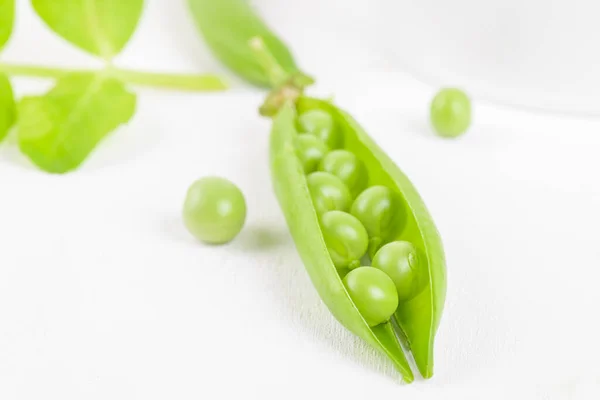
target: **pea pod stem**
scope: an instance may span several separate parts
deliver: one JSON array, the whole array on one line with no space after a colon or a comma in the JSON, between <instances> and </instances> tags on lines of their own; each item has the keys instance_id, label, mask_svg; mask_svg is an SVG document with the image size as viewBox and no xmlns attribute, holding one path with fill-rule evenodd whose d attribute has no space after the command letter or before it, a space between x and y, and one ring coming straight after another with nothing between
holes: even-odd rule
<instances>
[{"instance_id":1,"label":"pea pod stem","mask_svg":"<svg viewBox=\"0 0 600 400\"><path fill-rule=\"evenodd\" d=\"M254 53L257 61L262 67L269 78L271 86L275 88L279 87L287 81L288 75L283 68L277 61L276 59L266 46L263 39L259 36L251 38L248 44Z\"/></svg>"},{"instance_id":2,"label":"pea pod stem","mask_svg":"<svg viewBox=\"0 0 600 400\"><path fill-rule=\"evenodd\" d=\"M211 91L221 91L227 89L228 86L219 76L211 74L172 74L148 72L143 72L134 70L118 68L110 65L104 68L98 69L79 69L48 67L35 65L28 65L4 63L0 63L0 71L12 76L31 77L37 78L58 79L70 74L77 73L88 73L99 74L109 77L119 79L127 83L143 86L165 89L185 91L196 91L200 92Z\"/></svg>"},{"instance_id":3,"label":"pea pod stem","mask_svg":"<svg viewBox=\"0 0 600 400\"><path fill-rule=\"evenodd\" d=\"M302 94L305 87L309 86L314 83L314 79L300 71L287 72L284 68L278 61L266 44L262 37L256 36L248 40L248 45L254 54L256 62L262 67L264 74L268 77L269 85L272 89L264 102L259 109L259 113L264 116L271 117L275 115L287 100L295 103Z\"/></svg>"},{"instance_id":4,"label":"pea pod stem","mask_svg":"<svg viewBox=\"0 0 600 400\"><path fill-rule=\"evenodd\" d=\"M314 78L300 71L288 72L279 64L275 56L274 56L261 37L258 36L251 39L248 44L254 53L256 59L270 79L271 87L276 89L286 85L301 89L311 85L315 82Z\"/></svg>"}]
</instances>

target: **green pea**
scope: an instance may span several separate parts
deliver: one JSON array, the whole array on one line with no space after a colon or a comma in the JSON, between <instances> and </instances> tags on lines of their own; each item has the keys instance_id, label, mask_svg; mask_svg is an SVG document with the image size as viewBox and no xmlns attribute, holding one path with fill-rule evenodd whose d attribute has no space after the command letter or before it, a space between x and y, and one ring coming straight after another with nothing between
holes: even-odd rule
<instances>
[{"instance_id":1,"label":"green pea","mask_svg":"<svg viewBox=\"0 0 600 400\"><path fill-rule=\"evenodd\" d=\"M450 138L459 136L466 132L471 122L471 105L468 96L461 90L454 88L446 88L439 91L433 99L431 103L430 112L430 119L435 130L440 136Z\"/></svg>"},{"instance_id":2,"label":"green pea","mask_svg":"<svg viewBox=\"0 0 600 400\"><path fill-rule=\"evenodd\" d=\"M395 285L397 290L399 301L406 301L416 296L421 288L419 262L419 257L417 249L412 243L405 241L395 241L382 246L375 255L372 261L372 267L376 268L383 271L391 278Z\"/></svg>"},{"instance_id":3,"label":"green pea","mask_svg":"<svg viewBox=\"0 0 600 400\"><path fill-rule=\"evenodd\" d=\"M368 178L368 174L364 163L353 153L346 150L335 150L326 154L319 166L319 170L330 173L341 179L343 183L347 186L353 196L355 196L367 187Z\"/></svg>"},{"instance_id":4,"label":"green pea","mask_svg":"<svg viewBox=\"0 0 600 400\"><path fill-rule=\"evenodd\" d=\"M327 145L320 139L315 136L308 134L301 134L296 137L295 142L296 155L297 155L301 162L305 173L309 173L316 170L322 158L324 157L328 150Z\"/></svg>"},{"instance_id":5,"label":"green pea","mask_svg":"<svg viewBox=\"0 0 600 400\"><path fill-rule=\"evenodd\" d=\"M303 112L298 118L298 127L301 132L309 133L319 138L328 145L329 149L335 149L341 147L342 135L337 128L333 116L325 111L316 109Z\"/></svg>"},{"instance_id":6,"label":"green pea","mask_svg":"<svg viewBox=\"0 0 600 400\"><path fill-rule=\"evenodd\" d=\"M326 212L334 210L345 211L349 209L352 202L352 198L348 189L340 179L334 175L326 172L314 172L307 176L307 183L313 202L314 207L320 217Z\"/></svg>"},{"instance_id":7,"label":"green pea","mask_svg":"<svg viewBox=\"0 0 600 400\"><path fill-rule=\"evenodd\" d=\"M244 224L246 215L246 206L244 196L238 187L226 179L218 177L205 177L194 182L188 190L183 209L183 218L185 226L196 238L204 242L214 244L221 244L231 241L241 230Z\"/></svg>"},{"instance_id":8,"label":"green pea","mask_svg":"<svg viewBox=\"0 0 600 400\"><path fill-rule=\"evenodd\" d=\"M344 284L350 296L361 314L367 323L372 327L388 321L398 307L398 296L393 282L390 277L380 270L369 267L360 267L349 272L343 279Z\"/></svg>"},{"instance_id":9,"label":"green pea","mask_svg":"<svg viewBox=\"0 0 600 400\"><path fill-rule=\"evenodd\" d=\"M401 232L406 220L405 211L397 196L392 190L385 186L372 186L363 191L355 200L351 207L351 214L355 216L365 227L369 235L369 253L372 258L375 253L385 242L390 240Z\"/></svg>"},{"instance_id":10,"label":"green pea","mask_svg":"<svg viewBox=\"0 0 600 400\"><path fill-rule=\"evenodd\" d=\"M353 269L360 266L360 260L367 251L368 243L368 236L366 230L356 218L346 212L338 211L330 211L323 214L321 221L321 227L323 236L327 245L330 257L337 269L341 269L348 268Z\"/></svg>"}]
</instances>

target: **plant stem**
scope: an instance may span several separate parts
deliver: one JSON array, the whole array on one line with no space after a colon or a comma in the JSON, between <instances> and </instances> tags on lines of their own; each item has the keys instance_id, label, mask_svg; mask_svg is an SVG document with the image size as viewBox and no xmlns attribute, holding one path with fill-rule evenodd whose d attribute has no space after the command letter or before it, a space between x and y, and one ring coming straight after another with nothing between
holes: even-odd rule
<instances>
[{"instance_id":1,"label":"plant stem","mask_svg":"<svg viewBox=\"0 0 600 400\"><path fill-rule=\"evenodd\" d=\"M227 89L227 85L221 78L216 75L210 74L171 74L144 72L126 69L122 69L111 66L101 69L68 69L48 67L33 65L25 65L0 63L0 71L13 76L45 78L57 79L72 73L85 73L102 74L106 76L119 79L127 83L144 86L185 91L219 91Z\"/></svg>"},{"instance_id":2,"label":"plant stem","mask_svg":"<svg viewBox=\"0 0 600 400\"><path fill-rule=\"evenodd\" d=\"M78 69L65 69L48 67L29 65L24 65L0 63L0 72L3 72L8 75L28 77L51 78L60 78L70 73L74 73L97 72L97 71Z\"/></svg>"},{"instance_id":3,"label":"plant stem","mask_svg":"<svg viewBox=\"0 0 600 400\"><path fill-rule=\"evenodd\" d=\"M211 74L205 74L201 75L195 74L171 74L144 72L126 69L114 68L110 70L109 75L131 84L176 90L187 91L219 91L227 89L227 85L219 76Z\"/></svg>"}]
</instances>

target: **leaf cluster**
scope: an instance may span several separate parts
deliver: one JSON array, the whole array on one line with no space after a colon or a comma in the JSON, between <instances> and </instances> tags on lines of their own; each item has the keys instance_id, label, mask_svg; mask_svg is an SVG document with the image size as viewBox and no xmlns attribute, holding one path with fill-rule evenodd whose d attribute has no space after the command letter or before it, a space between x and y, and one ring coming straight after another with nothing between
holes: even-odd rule
<instances>
[{"instance_id":1,"label":"leaf cluster","mask_svg":"<svg viewBox=\"0 0 600 400\"><path fill-rule=\"evenodd\" d=\"M91 71L63 70L53 68L12 66L0 63L0 141L6 137L10 129L16 127L19 149L37 166L45 171L53 173L66 173L79 167L102 140L118 127L129 122L135 113L137 96L126 84L131 83L187 90L221 90L226 87L219 78L211 75L173 75L148 73L118 69L111 62L124 48L134 33L142 14L144 6L144 0L31 0L31 4L36 13L51 30L74 46L103 60L104 68ZM56 79L55 86L45 93L16 99L9 78L13 75L49 77ZM15 18L15 0L0 0L0 52L12 34Z\"/></svg>"}]
</instances>

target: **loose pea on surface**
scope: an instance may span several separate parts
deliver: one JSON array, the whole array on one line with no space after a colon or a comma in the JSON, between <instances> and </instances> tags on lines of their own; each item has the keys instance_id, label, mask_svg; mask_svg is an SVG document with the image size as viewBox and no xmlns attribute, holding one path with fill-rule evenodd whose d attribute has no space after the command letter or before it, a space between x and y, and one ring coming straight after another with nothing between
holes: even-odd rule
<instances>
[{"instance_id":1,"label":"loose pea on surface","mask_svg":"<svg viewBox=\"0 0 600 400\"><path fill-rule=\"evenodd\" d=\"M404 209L402 205L392 190L385 186L371 186L363 191L355 200L351 207L351 214L355 216L365 227L369 235L370 240L369 249L369 253L372 257L382 244L401 231L405 223L406 217Z\"/></svg>"},{"instance_id":2,"label":"loose pea on surface","mask_svg":"<svg viewBox=\"0 0 600 400\"><path fill-rule=\"evenodd\" d=\"M188 190L183 209L183 218L185 226L197 239L210 244L221 244L231 241L241 230L244 224L246 215L246 206L244 196L238 187L226 179L218 177L205 177L194 182Z\"/></svg>"},{"instance_id":3,"label":"loose pea on surface","mask_svg":"<svg viewBox=\"0 0 600 400\"><path fill-rule=\"evenodd\" d=\"M370 267L360 267L349 272L343 279L344 284L350 296L361 314L365 320L371 327L388 321L398 307L398 296L393 281L382 271L378 269Z\"/></svg>"},{"instance_id":4,"label":"loose pea on surface","mask_svg":"<svg viewBox=\"0 0 600 400\"><path fill-rule=\"evenodd\" d=\"M331 258L337 269L348 268L353 269L360 266L360 260L367 251L368 243L368 236L366 230L356 218L346 212L338 211L331 211L324 213L321 219L321 229Z\"/></svg>"},{"instance_id":5,"label":"loose pea on surface","mask_svg":"<svg viewBox=\"0 0 600 400\"><path fill-rule=\"evenodd\" d=\"M360 192L367 186L368 178L368 173L364 164L356 155L349 151L345 150L335 150L326 154L324 158L322 159L318 169L322 171L330 173L341 179L355 197Z\"/></svg>"},{"instance_id":6,"label":"loose pea on surface","mask_svg":"<svg viewBox=\"0 0 600 400\"><path fill-rule=\"evenodd\" d=\"M325 212L334 210L345 211L349 209L352 202L352 198L348 189L345 185L339 178L332 174L318 171L310 174L307 178L307 183L313 202L314 207L320 217Z\"/></svg>"},{"instance_id":7,"label":"loose pea on surface","mask_svg":"<svg viewBox=\"0 0 600 400\"><path fill-rule=\"evenodd\" d=\"M334 118L328 113L322 110L314 109L302 113L298 118L298 127L301 132L312 134L324 141L330 149L340 148L341 144L342 136L336 126Z\"/></svg>"},{"instance_id":8,"label":"loose pea on surface","mask_svg":"<svg viewBox=\"0 0 600 400\"><path fill-rule=\"evenodd\" d=\"M459 136L466 132L471 122L471 104L467 95L459 89L453 88L446 88L439 91L433 99L430 108L430 119L435 130L440 136L450 138Z\"/></svg>"},{"instance_id":9,"label":"loose pea on surface","mask_svg":"<svg viewBox=\"0 0 600 400\"><path fill-rule=\"evenodd\" d=\"M301 162L305 173L309 173L316 170L322 158L324 157L328 150L327 145L320 139L314 135L306 134L301 134L296 137L295 142L296 155L297 155Z\"/></svg>"},{"instance_id":10,"label":"loose pea on surface","mask_svg":"<svg viewBox=\"0 0 600 400\"><path fill-rule=\"evenodd\" d=\"M376 268L386 273L392 279L397 290L399 301L405 301L414 297L418 292L420 288L420 281L419 258L417 249L412 243L405 241L395 241L386 244L379 249L372 261L372 267Z\"/></svg>"}]
</instances>

